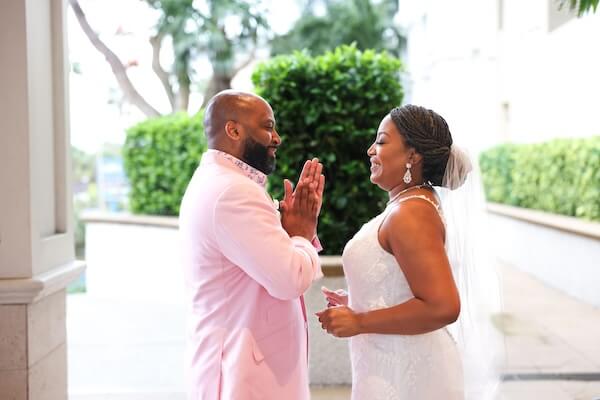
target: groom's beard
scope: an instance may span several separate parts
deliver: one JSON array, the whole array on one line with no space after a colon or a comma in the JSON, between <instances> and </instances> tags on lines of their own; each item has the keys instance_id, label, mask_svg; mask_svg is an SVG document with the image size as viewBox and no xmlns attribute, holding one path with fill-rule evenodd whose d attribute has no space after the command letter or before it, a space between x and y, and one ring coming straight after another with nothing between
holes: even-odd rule
<instances>
[{"instance_id":1,"label":"groom's beard","mask_svg":"<svg viewBox=\"0 0 600 400\"><path fill-rule=\"evenodd\" d=\"M271 174L274 171L276 163L276 158L268 154L270 146L264 146L254 140L250 137L248 137L245 142L243 157L244 162L267 175Z\"/></svg>"}]
</instances>

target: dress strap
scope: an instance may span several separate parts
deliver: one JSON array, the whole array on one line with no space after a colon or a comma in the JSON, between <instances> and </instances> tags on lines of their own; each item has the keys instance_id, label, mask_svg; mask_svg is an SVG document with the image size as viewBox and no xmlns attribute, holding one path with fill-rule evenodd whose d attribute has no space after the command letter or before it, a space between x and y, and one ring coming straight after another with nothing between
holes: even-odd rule
<instances>
[{"instance_id":1,"label":"dress strap","mask_svg":"<svg viewBox=\"0 0 600 400\"><path fill-rule=\"evenodd\" d=\"M424 195L411 195L400 199L395 203L397 204L401 203L407 200L417 198L425 201L432 205L436 210L441 219L445 226L445 219L442 212L441 207L433 201L428 197Z\"/></svg>"},{"instance_id":2,"label":"dress strap","mask_svg":"<svg viewBox=\"0 0 600 400\"><path fill-rule=\"evenodd\" d=\"M439 206L428 197L424 195L411 195L402 198L397 201L399 203L400 203L407 200L415 198L418 198L426 201L432 205L439 211Z\"/></svg>"}]
</instances>

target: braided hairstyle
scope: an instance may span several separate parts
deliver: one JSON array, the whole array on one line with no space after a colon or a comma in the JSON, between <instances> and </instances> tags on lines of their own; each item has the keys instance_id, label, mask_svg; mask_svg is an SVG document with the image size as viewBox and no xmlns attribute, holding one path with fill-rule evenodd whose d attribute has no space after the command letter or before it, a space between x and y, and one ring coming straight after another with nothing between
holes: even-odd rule
<instances>
[{"instance_id":1,"label":"braided hairstyle","mask_svg":"<svg viewBox=\"0 0 600 400\"><path fill-rule=\"evenodd\" d=\"M418 106L409 104L401 107L397 107L391 110L390 115L396 127L409 146L414 148L423 158L423 177L425 181L437 186L441 186L453 141L447 122L438 114L431 110Z\"/></svg>"}]
</instances>

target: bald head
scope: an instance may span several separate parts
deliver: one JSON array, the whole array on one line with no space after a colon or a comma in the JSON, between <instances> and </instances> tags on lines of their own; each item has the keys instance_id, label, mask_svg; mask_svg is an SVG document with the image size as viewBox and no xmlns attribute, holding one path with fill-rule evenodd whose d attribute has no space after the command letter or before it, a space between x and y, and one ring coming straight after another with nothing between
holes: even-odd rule
<instances>
[{"instance_id":1,"label":"bald head","mask_svg":"<svg viewBox=\"0 0 600 400\"><path fill-rule=\"evenodd\" d=\"M274 125L276 124L272 108L265 100L255 94L231 90L226 90L217 94L209 101L204 113L204 127L209 149L218 150L229 154L241 160L268 175L275 168L276 150L282 141Z\"/></svg>"},{"instance_id":2,"label":"bald head","mask_svg":"<svg viewBox=\"0 0 600 400\"><path fill-rule=\"evenodd\" d=\"M223 140L226 134L226 124L230 121L243 122L250 118L255 114L266 108L271 109L269 104L261 97L252 93L232 90L224 90L215 95L208 103L204 115L204 130L210 147Z\"/></svg>"}]
</instances>

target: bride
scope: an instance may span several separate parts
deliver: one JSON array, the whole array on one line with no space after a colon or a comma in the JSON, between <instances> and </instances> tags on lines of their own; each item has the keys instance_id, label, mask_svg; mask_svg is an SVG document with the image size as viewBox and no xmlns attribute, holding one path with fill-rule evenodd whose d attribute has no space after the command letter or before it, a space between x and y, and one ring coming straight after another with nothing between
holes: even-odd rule
<instances>
[{"instance_id":1,"label":"bride","mask_svg":"<svg viewBox=\"0 0 600 400\"><path fill-rule=\"evenodd\" d=\"M423 400L456 400L469 398L486 399L490 394L490 370L486 368L492 355L481 347L482 339L468 333L475 331L477 311L465 303L474 301L468 297L470 250L460 243L465 239L462 221L448 220L445 199L444 208L434 186L443 188L440 192L460 191L473 167L467 156L455 146L446 121L434 111L410 104L392 110L381 122L374 142L367 151L371 164L370 181L389 193L389 200L384 211L363 226L347 244L343 253L343 264L349 293L322 288L329 307L317 314L323 329L337 337L349 337L353 377L352 400L387 400L400 399ZM467 375L473 375L466 369L479 370L480 391L471 395L464 382ZM480 345L478 351L468 350L471 343ZM465 358L468 354L475 367L471 368ZM467 203L457 204L464 209Z\"/></svg>"}]
</instances>

